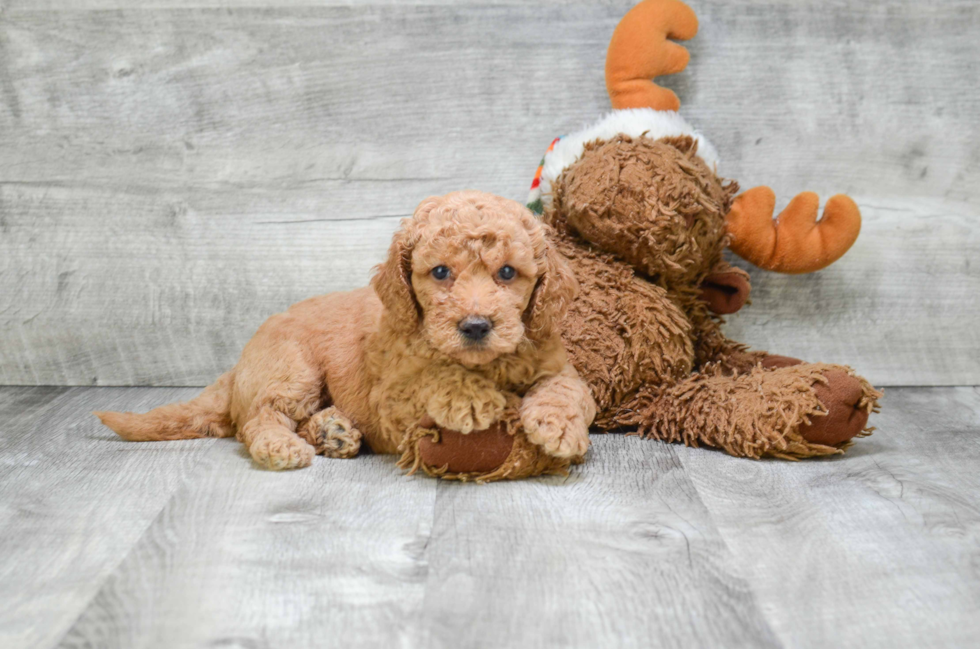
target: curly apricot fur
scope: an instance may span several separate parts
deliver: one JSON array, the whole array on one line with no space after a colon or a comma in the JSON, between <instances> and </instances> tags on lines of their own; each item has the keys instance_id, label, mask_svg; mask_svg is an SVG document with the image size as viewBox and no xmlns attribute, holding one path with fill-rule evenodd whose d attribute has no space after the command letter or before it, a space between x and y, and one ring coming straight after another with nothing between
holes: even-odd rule
<instances>
[{"instance_id":1,"label":"curly apricot fur","mask_svg":"<svg viewBox=\"0 0 980 649\"><path fill-rule=\"evenodd\" d=\"M549 242L545 227L520 203L469 190L424 200L395 235L387 257L367 288L308 299L267 320L244 348L240 362L193 401L165 406L142 415L131 413L98 413L105 423L126 439L174 439L237 434L258 464L271 469L298 468L309 464L315 452L345 457L355 454L362 439L374 452L405 453L407 435L427 419L462 434L484 429L503 417L508 403L520 404L516 419L528 423L527 442L522 428L510 426L516 455L484 479L525 475L514 468L520 458L533 458L536 473L562 469L585 453L595 408L587 388L568 363L558 327L578 288L568 265ZM465 317L484 317L494 325L486 339L476 342L464 338L457 326ZM441 264L451 269L450 277L438 281L430 271ZM503 264L514 267L517 276L504 280L498 275Z\"/></svg>"}]
</instances>

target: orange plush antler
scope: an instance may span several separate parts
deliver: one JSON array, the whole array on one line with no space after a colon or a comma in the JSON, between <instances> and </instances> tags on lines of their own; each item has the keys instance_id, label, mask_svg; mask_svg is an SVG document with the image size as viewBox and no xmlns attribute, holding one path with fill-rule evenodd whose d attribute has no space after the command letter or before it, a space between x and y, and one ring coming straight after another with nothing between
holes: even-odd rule
<instances>
[{"instance_id":1,"label":"orange plush antler","mask_svg":"<svg viewBox=\"0 0 980 649\"><path fill-rule=\"evenodd\" d=\"M769 187L757 187L737 197L727 218L727 229L731 236L731 250L763 269L794 274L808 273L826 267L842 256L853 244L859 234L861 222L860 211L848 196L836 195L827 202L823 218L817 223L818 196L809 192L798 194L774 222L775 195ZM613 33L607 53L605 74L607 89L614 109L649 108L676 112L681 104L674 92L656 85L652 80L657 76L676 73L684 69L689 61L689 53L684 47L667 39L688 40L697 34L698 21L694 12L680 0L643 0L626 14Z\"/></svg>"},{"instance_id":2,"label":"orange plush antler","mask_svg":"<svg viewBox=\"0 0 980 649\"><path fill-rule=\"evenodd\" d=\"M627 13L614 31L607 53L605 72L607 89L614 109L639 108L653 108L659 110L678 110L680 103L674 92L654 84L652 79L658 76L679 72L685 68L689 59L689 52L683 47L667 39L687 40L696 36L699 23L694 12L680 0L644 0Z\"/></svg>"},{"instance_id":3,"label":"orange plush antler","mask_svg":"<svg viewBox=\"0 0 980 649\"><path fill-rule=\"evenodd\" d=\"M774 221L775 195L769 187L762 186L751 189L736 198L727 217L727 229L731 237L730 248L737 254L757 266L769 270L792 274L808 273L824 268L840 258L853 244L857 238L861 227L860 211L852 199L844 195L835 195L828 200L821 221L817 221L819 198L813 192L804 192L796 196Z\"/></svg>"}]
</instances>

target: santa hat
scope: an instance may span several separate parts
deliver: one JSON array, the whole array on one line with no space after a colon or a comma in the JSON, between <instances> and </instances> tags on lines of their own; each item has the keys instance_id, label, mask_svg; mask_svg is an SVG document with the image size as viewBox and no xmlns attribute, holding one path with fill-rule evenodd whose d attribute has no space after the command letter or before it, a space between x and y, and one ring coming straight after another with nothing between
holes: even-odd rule
<instances>
[{"instance_id":1,"label":"santa hat","mask_svg":"<svg viewBox=\"0 0 980 649\"><path fill-rule=\"evenodd\" d=\"M690 58L687 50L669 39L687 40L695 36L698 29L697 17L689 7L679 0L645 0L629 11L615 29L607 51L605 71L606 85L614 110L594 124L570 135L554 140L545 155L532 183L527 207L540 214L550 202L551 184L566 168L575 163L582 154L586 143L596 140L609 140L621 134L635 137L644 136L654 139L673 136L691 135L698 143L698 155L713 169L717 168L718 158L715 148L678 113L680 101L672 91L658 86L652 81L657 76L679 72L685 68Z\"/></svg>"},{"instance_id":2,"label":"santa hat","mask_svg":"<svg viewBox=\"0 0 980 649\"><path fill-rule=\"evenodd\" d=\"M595 123L572 134L557 138L551 143L538 168L532 183L527 205L533 211L540 214L551 201L551 185L564 170L576 162L582 154L587 143L597 140L609 140L621 134L636 137L644 136L653 139L676 136L690 136L698 143L697 154L710 168L716 171L719 160L716 150L704 136L696 130L676 111L647 108L628 108L611 112Z\"/></svg>"}]
</instances>

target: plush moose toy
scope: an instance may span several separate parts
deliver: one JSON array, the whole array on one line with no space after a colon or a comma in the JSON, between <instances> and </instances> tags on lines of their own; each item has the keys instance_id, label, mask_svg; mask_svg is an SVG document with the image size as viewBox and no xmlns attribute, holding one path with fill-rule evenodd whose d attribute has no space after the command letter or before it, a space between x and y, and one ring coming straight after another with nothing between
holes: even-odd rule
<instances>
[{"instance_id":1,"label":"plush moose toy","mask_svg":"<svg viewBox=\"0 0 980 649\"><path fill-rule=\"evenodd\" d=\"M678 0L645 0L626 15L612 36L606 63L607 87L615 110L590 128L553 141L534 180L528 205L554 227L558 248L569 260L582 288L564 321L563 337L571 362L591 388L599 410L594 426L604 431L633 427L649 438L720 448L735 456L795 459L841 453L853 438L871 433L866 423L882 394L847 366L812 363L752 350L723 336L721 315L737 312L746 302L750 288L748 275L722 259L725 246L761 268L786 273L808 273L827 266L846 252L856 239L861 225L858 208L848 196L832 196L817 222L818 198L812 193L799 194L774 221L775 196L768 187L756 187L736 197L737 183L723 181L716 173L718 157L713 147L678 114L679 102L675 94L652 83L656 76L682 71L689 60L686 49L668 39L687 40L695 36L698 25L694 11ZM449 433L453 462L438 442L412 454L415 467L464 468L471 457L482 457L494 437L475 433L463 438ZM513 475L534 474L526 467Z\"/></svg>"}]
</instances>

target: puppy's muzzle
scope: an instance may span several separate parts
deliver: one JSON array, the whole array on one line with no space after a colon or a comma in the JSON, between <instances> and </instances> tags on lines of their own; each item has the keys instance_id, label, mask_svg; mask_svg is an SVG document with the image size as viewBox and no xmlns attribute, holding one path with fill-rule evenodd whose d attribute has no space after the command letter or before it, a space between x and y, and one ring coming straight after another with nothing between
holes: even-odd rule
<instances>
[{"instance_id":1,"label":"puppy's muzzle","mask_svg":"<svg viewBox=\"0 0 980 649\"><path fill-rule=\"evenodd\" d=\"M493 324L489 319L478 316L469 316L460 321L457 328L462 336L467 340L471 342L479 342L486 338L493 328Z\"/></svg>"}]
</instances>

